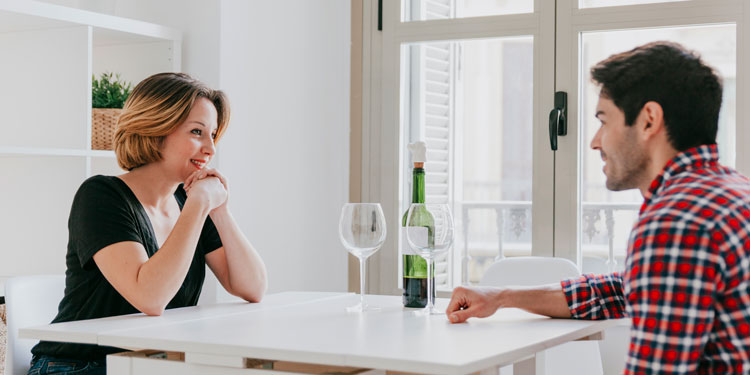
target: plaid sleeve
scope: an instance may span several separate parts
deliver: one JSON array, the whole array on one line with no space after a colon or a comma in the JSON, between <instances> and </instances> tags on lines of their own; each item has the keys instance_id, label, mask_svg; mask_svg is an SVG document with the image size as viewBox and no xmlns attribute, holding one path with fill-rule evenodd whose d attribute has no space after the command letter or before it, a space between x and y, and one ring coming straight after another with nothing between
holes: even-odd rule
<instances>
[{"instance_id":1,"label":"plaid sleeve","mask_svg":"<svg viewBox=\"0 0 750 375\"><path fill-rule=\"evenodd\" d=\"M625 302L622 285L622 276L618 273L603 275L583 275L577 278L563 280L561 283L569 309L573 318L595 320L621 318L625 316Z\"/></svg>"},{"instance_id":2,"label":"plaid sleeve","mask_svg":"<svg viewBox=\"0 0 750 375\"><path fill-rule=\"evenodd\" d=\"M717 290L721 281L720 270L725 267L718 255L719 243L726 243L725 234L721 232L660 223L636 235L630 271L626 287L632 320L630 345L625 374L655 373L664 374L695 374L701 357L719 349L706 344L715 322L714 315L717 302Z\"/></svg>"}]
</instances>

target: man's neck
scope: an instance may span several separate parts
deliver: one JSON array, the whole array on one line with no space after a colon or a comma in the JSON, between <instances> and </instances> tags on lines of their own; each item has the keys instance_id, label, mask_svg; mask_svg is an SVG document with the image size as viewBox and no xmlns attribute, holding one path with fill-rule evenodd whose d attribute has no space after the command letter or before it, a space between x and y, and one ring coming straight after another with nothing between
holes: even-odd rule
<instances>
[{"instance_id":1,"label":"man's neck","mask_svg":"<svg viewBox=\"0 0 750 375\"><path fill-rule=\"evenodd\" d=\"M675 157L679 152L669 145L663 145L660 147L653 147L654 150L651 154L645 173L643 174L644 178L639 182L639 188L643 196L647 196L652 182L664 169L667 163Z\"/></svg>"}]
</instances>

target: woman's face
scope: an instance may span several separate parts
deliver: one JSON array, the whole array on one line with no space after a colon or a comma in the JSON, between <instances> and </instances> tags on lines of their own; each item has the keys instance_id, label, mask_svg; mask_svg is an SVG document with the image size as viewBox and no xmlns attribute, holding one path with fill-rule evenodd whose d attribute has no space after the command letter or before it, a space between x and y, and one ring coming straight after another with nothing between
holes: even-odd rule
<instances>
[{"instance_id":1,"label":"woman's face","mask_svg":"<svg viewBox=\"0 0 750 375\"><path fill-rule=\"evenodd\" d=\"M161 148L162 160L169 170L174 172L179 180L183 181L195 171L204 168L209 162L215 153L214 139L216 135L218 125L216 109L212 102L205 98L197 98L185 122L178 126L172 133L165 137Z\"/></svg>"}]
</instances>

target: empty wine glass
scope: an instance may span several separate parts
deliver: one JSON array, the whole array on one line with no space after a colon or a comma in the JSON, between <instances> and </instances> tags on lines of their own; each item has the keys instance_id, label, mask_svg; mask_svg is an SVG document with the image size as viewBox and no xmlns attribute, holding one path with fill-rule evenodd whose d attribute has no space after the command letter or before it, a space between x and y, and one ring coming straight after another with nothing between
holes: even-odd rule
<instances>
[{"instance_id":1,"label":"empty wine glass","mask_svg":"<svg viewBox=\"0 0 750 375\"><path fill-rule=\"evenodd\" d=\"M415 203L410 205L407 218L406 234L408 245L427 261L427 273L428 277L427 288L428 304L423 310L418 312L419 315L429 315L444 314L444 312L437 311L434 306L435 301L433 289L433 283L429 281L429 277L434 277L434 263L437 256L447 251L453 242L454 226L450 207L446 204L433 204Z\"/></svg>"},{"instance_id":2,"label":"empty wine glass","mask_svg":"<svg viewBox=\"0 0 750 375\"><path fill-rule=\"evenodd\" d=\"M360 265L360 304L347 308L347 311L376 311L380 308L367 305L365 301L365 262L368 257L376 252L384 243L386 236L385 218L380 203L348 203L342 209L339 225L339 233L341 242L348 251L359 259Z\"/></svg>"}]
</instances>

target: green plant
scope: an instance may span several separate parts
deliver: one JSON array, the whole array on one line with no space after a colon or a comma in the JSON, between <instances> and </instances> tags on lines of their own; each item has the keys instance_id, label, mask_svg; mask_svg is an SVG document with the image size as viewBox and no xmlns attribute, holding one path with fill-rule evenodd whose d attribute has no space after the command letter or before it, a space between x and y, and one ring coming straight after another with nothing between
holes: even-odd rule
<instances>
[{"instance_id":1,"label":"green plant","mask_svg":"<svg viewBox=\"0 0 750 375\"><path fill-rule=\"evenodd\" d=\"M102 73L98 81L92 74L92 108L122 108L131 91L131 84L121 80L119 74L115 74L111 73Z\"/></svg>"}]
</instances>

